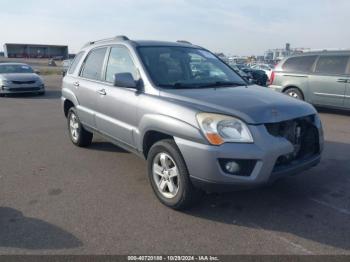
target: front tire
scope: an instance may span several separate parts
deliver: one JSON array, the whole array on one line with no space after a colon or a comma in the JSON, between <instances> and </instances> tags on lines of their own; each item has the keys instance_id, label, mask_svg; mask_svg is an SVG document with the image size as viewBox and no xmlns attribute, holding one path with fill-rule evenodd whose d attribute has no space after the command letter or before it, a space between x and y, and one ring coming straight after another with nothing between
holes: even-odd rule
<instances>
[{"instance_id":1,"label":"front tire","mask_svg":"<svg viewBox=\"0 0 350 262\"><path fill-rule=\"evenodd\" d=\"M285 91L283 92L286 94L289 96L290 96L299 100L304 100L304 97L302 93L299 89L295 88L290 88Z\"/></svg>"},{"instance_id":2,"label":"front tire","mask_svg":"<svg viewBox=\"0 0 350 262\"><path fill-rule=\"evenodd\" d=\"M69 109L67 119L69 135L71 140L74 145L81 147L85 147L91 145L92 141L93 135L92 133L86 130L85 130L80 121L75 108L73 107Z\"/></svg>"},{"instance_id":3,"label":"front tire","mask_svg":"<svg viewBox=\"0 0 350 262\"><path fill-rule=\"evenodd\" d=\"M153 190L160 202L169 207L178 210L182 210L191 207L199 198L201 193L198 189L194 188L190 180L187 168L180 151L174 141L170 139L166 139L156 143L150 149L147 160L148 160L148 169L149 179Z\"/></svg>"}]
</instances>

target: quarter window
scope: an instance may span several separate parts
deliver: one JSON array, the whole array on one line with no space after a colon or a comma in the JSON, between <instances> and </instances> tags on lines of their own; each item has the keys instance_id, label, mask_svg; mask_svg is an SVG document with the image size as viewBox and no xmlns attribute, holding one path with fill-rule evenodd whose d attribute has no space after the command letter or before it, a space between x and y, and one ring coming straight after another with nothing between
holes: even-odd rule
<instances>
[{"instance_id":1,"label":"quarter window","mask_svg":"<svg viewBox=\"0 0 350 262\"><path fill-rule=\"evenodd\" d=\"M311 71L313 65L317 57L318 56L300 56L298 57L292 57L287 60L282 67L283 69L284 70L290 72L302 72L306 73Z\"/></svg>"},{"instance_id":2,"label":"quarter window","mask_svg":"<svg viewBox=\"0 0 350 262\"><path fill-rule=\"evenodd\" d=\"M319 73L330 74L344 74L346 69L349 58L349 56L321 56L318 61L315 72Z\"/></svg>"},{"instance_id":3,"label":"quarter window","mask_svg":"<svg viewBox=\"0 0 350 262\"><path fill-rule=\"evenodd\" d=\"M138 78L138 73L129 52L127 48L122 46L117 46L119 47L112 47L111 50L107 65L106 76L106 81L112 83L114 80L114 75L118 73L131 73L135 80L136 79Z\"/></svg>"},{"instance_id":4,"label":"quarter window","mask_svg":"<svg viewBox=\"0 0 350 262\"><path fill-rule=\"evenodd\" d=\"M75 71L78 65L84 54L84 52L81 52L77 54L74 59L72 63L69 68L68 72L69 74L73 74Z\"/></svg>"},{"instance_id":5,"label":"quarter window","mask_svg":"<svg viewBox=\"0 0 350 262\"><path fill-rule=\"evenodd\" d=\"M103 65L107 48L99 48L90 52L84 64L81 74L82 77L94 80L101 80L102 72Z\"/></svg>"}]
</instances>

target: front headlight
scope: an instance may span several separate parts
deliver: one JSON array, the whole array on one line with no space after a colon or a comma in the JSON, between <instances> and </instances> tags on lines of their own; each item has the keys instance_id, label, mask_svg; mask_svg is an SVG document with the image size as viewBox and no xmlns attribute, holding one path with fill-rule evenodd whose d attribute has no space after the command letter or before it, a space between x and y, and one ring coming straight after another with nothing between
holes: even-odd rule
<instances>
[{"instance_id":1,"label":"front headlight","mask_svg":"<svg viewBox=\"0 0 350 262\"><path fill-rule=\"evenodd\" d=\"M223 144L227 142L240 143L253 143L253 138L249 129L247 125L242 121L234 117L217 114L209 113L198 113L197 116L197 120L202 131L206 137L209 142L213 145L219 145Z\"/></svg>"}]
</instances>

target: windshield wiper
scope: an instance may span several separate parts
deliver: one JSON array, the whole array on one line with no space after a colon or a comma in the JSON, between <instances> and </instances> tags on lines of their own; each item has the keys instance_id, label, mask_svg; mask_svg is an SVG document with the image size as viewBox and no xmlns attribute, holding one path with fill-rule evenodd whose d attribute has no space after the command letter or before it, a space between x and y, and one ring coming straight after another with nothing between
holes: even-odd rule
<instances>
[{"instance_id":1,"label":"windshield wiper","mask_svg":"<svg viewBox=\"0 0 350 262\"><path fill-rule=\"evenodd\" d=\"M245 86L245 83L234 82L226 81L216 81L216 82L204 84L199 86L204 88L207 87L227 87L236 86L234 87L239 86Z\"/></svg>"}]
</instances>

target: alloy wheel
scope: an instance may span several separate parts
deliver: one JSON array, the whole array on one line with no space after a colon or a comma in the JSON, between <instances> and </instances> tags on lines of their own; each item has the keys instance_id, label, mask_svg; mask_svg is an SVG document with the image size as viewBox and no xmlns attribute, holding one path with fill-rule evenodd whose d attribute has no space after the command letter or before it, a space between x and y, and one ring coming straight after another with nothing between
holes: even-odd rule
<instances>
[{"instance_id":1,"label":"alloy wheel","mask_svg":"<svg viewBox=\"0 0 350 262\"><path fill-rule=\"evenodd\" d=\"M79 137L80 126L77 117L74 113L71 113L70 116L69 126L72 139L74 140L74 142L78 141Z\"/></svg>"},{"instance_id":2,"label":"alloy wheel","mask_svg":"<svg viewBox=\"0 0 350 262\"><path fill-rule=\"evenodd\" d=\"M153 161L153 169L152 167L153 174L153 178L159 192L166 198L171 199L175 197L179 190L180 182L179 175L179 171L177 167L175 162L169 154L163 152L156 155Z\"/></svg>"},{"instance_id":3,"label":"alloy wheel","mask_svg":"<svg viewBox=\"0 0 350 262\"><path fill-rule=\"evenodd\" d=\"M292 91L291 91L287 93L289 94L288 95L294 98L299 99L300 99L298 94L296 92Z\"/></svg>"}]
</instances>

